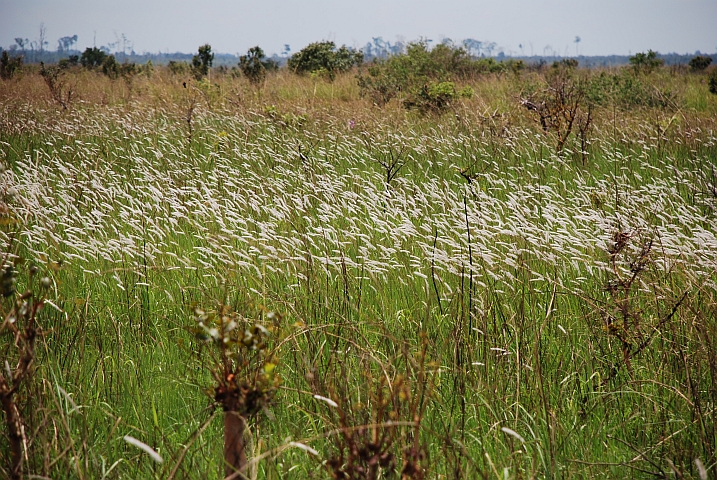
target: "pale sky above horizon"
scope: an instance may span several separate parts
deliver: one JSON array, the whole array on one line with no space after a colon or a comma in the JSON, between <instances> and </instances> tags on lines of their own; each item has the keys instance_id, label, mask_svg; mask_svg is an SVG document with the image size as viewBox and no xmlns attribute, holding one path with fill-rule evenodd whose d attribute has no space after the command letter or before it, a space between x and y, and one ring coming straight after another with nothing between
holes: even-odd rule
<instances>
[{"instance_id":1,"label":"pale sky above horizon","mask_svg":"<svg viewBox=\"0 0 717 480\"><path fill-rule=\"evenodd\" d=\"M587 55L632 54L650 49L665 53L717 52L717 0L367 0L350 2L345 0L265 0L261 1L231 0L128 0L111 2L106 0L0 0L0 46L7 49L17 37L38 41L40 24L44 24L49 50L56 50L59 37L78 35L77 49L107 45L125 37L136 52L196 52L198 45L209 43L215 52L241 54L254 45L260 45L267 54L280 53L286 43L294 53L313 41L329 40L359 48L375 36L394 43L398 37L408 41L424 38L437 42L446 37L459 41L467 38L494 42L508 54L543 55L548 47L562 55ZM582 39L577 45L574 41L577 35Z\"/></svg>"}]
</instances>

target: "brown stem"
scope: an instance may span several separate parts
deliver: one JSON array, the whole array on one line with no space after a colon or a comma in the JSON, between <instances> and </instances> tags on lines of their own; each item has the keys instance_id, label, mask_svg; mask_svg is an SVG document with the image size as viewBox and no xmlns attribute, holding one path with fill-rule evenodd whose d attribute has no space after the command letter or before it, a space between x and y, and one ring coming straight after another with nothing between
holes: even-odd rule
<instances>
[{"instance_id":1,"label":"brown stem","mask_svg":"<svg viewBox=\"0 0 717 480\"><path fill-rule=\"evenodd\" d=\"M239 478L243 478L246 468L247 461L246 454L246 445L244 439L244 435L246 427L246 419L236 411L224 411L224 447L225 477Z\"/></svg>"},{"instance_id":2,"label":"brown stem","mask_svg":"<svg viewBox=\"0 0 717 480\"><path fill-rule=\"evenodd\" d=\"M0 374L0 395L5 415L8 432L8 438L10 445L10 459L11 463L10 478L14 480L21 478L22 455L22 447L23 441L21 419L19 412L13 398L13 394L3 375Z\"/></svg>"}]
</instances>

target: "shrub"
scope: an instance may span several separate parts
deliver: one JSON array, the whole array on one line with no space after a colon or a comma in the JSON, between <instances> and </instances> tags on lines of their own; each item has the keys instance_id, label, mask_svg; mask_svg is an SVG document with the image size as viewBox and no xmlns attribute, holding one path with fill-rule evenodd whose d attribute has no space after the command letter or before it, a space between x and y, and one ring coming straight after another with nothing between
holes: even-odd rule
<instances>
[{"instance_id":1,"label":"shrub","mask_svg":"<svg viewBox=\"0 0 717 480\"><path fill-rule=\"evenodd\" d=\"M422 114L432 113L439 114L449 109L453 102L461 97L471 98L474 92L469 86L459 91L457 91L453 82L440 82L438 83L428 83L413 92L404 102L404 106L409 109L418 109Z\"/></svg>"},{"instance_id":2,"label":"shrub","mask_svg":"<svg viewBox=\"0 0 717 480\"><path fill-rule=\"evenodd\" d=\"M61 105L64 110L68 109L74 92L72 88L68 86L65 75L64 69L57 65L47 67L41 62L41 66L40 73L49 89L54 100Z\"/></svg>"},{"instance_id":3,"label":"shrub","mask_svg":"<svg viewBox=\"0 0 717 480\"><path fill-rule=\"evenodd\" d=\"M168 68L170 72L175 75L180 75L184 74L188 72L190 68L189 64L187 62L170 60L168 64Z\"/></svg>"},{"instance_id":4,"label":"shrub","mask_svg":"<svg viewBox=\"0 0 717 480\"><path fill-rule=\"evenodd\" d=\"M94 68L99 67L103 64L107 56L105 52L95 47L88 47L82 54L80 58L80 62L83 67L90 69Z\"/></svg>"},{"instance_id":5,"label":"shrub","mask_svg":"<svg viewBox=\"0 0 717 480\"><path fill-rule=\"evenodd\" d=\"M102 70L105 75L115 80L119 75L120 66L116 59L114 55L110 55L106 57L102 64Z\"/></svg>"},{"instance_id":6,"label":"shrub","mask_svg":"<svg viewBox=\"0 0 717 480\"><path fill-rule=\"evenodd\" d=\"M709 76L708 85L710 93L717 95L717 69L712 69L712 71Z\"/></svg>"},{"instance_id":7,"label":"shrub","mask_svg":"<svg viewBox=\"0 0 717 480\"><path fill-rule=\"evenodd\" d=\"M706 69L710 65L712 61L712 57L699 55L689 60L689 65L693 71L702 71Z\"/></svg>"},{"instance_id":8,"label":"shrub","mask_svg":"<svg viewBox=\"0 0 717 480\"><path fill-rule=\"evenodd\" d=\"M327 76L331 79L335 78L335 74L349 70L353 65L360 65L363 61L363 54L359 51L343 46L337 49L334 42L328 41L324 42L314 42L292 56L288 62L288 67L297 74L308 74L316 72L325 71Z\"/></svg>"},{"instance_id":9,"label":"shrub","mask_svg":"<svg viewBox=\"0 0 717 480\"><path fill-rule=\"evenodd\" d=\"M0 57L0 77L4 79L9 79L21 68L23 61L23 57L21 56L10 57L7 51L3 51Z\"/></svg>"},{"instance_id":10,"label":"shrub","mask_svg":"<svg viewBox=\"0 0 717 480\"><path fill-rule=\"evenodd\" d=\"M635 73L643 73L648 74L650 73L664 64L664 60L657 57L657 52L650 50L646 53L637 53L636 55L629 58L629 62L633 67Z\"/></svg>"},{"instance_id":11,"label":"shrub","mask_svg":"<svg viewBox=\"0 0 717 480\"><path fill-rule=\"evenodd\" d=\"M263 51L260 47L256 46L249 49L246 55L240 56L239 67L243 75L254 85L259 85L263 83L266 77L266 71L267 69L264 61L265 55Z\"/></svg>"},{"instance_id":12,"label":"shrub","mask_svg":"<svg viewBox=\"0 0 717 480\"><path fill-rule=\"evenodd\" d=\"M196 79L199 80L208 75L213 62L214 55L211 51L211 47L208 43L199 47L197 55L193 56L192 63L192 71Z\"/></svg>"}]
</instances>

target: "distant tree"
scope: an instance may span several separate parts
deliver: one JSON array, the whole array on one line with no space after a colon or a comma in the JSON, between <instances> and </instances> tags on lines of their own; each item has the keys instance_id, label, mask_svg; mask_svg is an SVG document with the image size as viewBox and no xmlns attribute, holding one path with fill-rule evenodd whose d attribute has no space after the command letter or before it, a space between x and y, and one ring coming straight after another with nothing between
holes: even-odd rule
<instances>
[{"instance_id":1,"label":"distant tree","mask_svg":"<svg viewBox=\"0 0 717 480\"><path fill-rule=\"evenodd\" d=\"M197 55L193 56L192 63L192 69L195 76L198 80L208 75L214 59L214 55L211 50L211 46L208 44L199 47Z\"/></svg>"},{"instance_id":2,"label":"distant tree","mask_svg":"<svg viewBox=\"0 0 717 480\"><path fill-rule=\"evenodd\" d=\"M266 77L266 68L264 64L265 55L263 51L258 45L249 49L246 55L240 56L239 67L243 75L254 85L261 85L264 81Z\"/></svg>"},{"instance_id":3,"label":"distant tree","mask_svg":"<svg viewBox=\"0 0 717 480\"><path fill-rule=\"evenodd\" d=\"M44 23L41 23L39 27L39 52L42 53L44 52L44 47L49 43L45 40L46 36L46 29Z\"/></svg>"},{"instance_id":4,"label":"distant tree","mask_svg":"<svg viewBox=\"0 0 717 480\"><path fill-rule=\"evenodd\" d=\"M581 37L579 36L575 36L574 42L576 45L576 57L578 54L578 48L579 44L581 41Z\"/></svg>"},{"instance_id":5,"label":"distant tree","mask_svg":"<svg viewBox=\"0 0 717 480\"><path fill-rule=\"evenodd\" d=\"M63 37L58 40L58 47L57 51L61 53L65 52L70 50L72 46L76 43L78 39L78 35L74 35L72 36L67 36Z\"/></svg>"},{"instance_id":6,"label":"distant tree","mask_svg":"<svg viewBox=\"0 0 717 480\"><path fill-rule=\"evenodd\" d=\"M689 65L693 71L702 71L706 69L710 65L712 61L712 57L699 55L693 58L689 61Z\"/></svg>"},{"instance_id":7,"label":"distant tree","mask_svg":"<svg viewBox=\"0 0 717 480\"><path fill-rule=\"evenodd\" d=\"M87 47L80 57L80 62L84 68L92 69L101 66L107 57L107 54L102 50L95 47Z\"/></svg>"},{"instance_id":8,"label":"distant tree","mask_svg":"<svg viewBox=\"0 0 717 480\"><path fill-rule=\"evenodd\" d=\"M359 51L342 46L338 50L332 41L312 43L300 51L290 57L288 63L288 67L297 74L318 73L326 74L329 79L333 79L337 73L349 70L353 65L360 65L363 61L363 54Z\"/></svg>"},{"instance_id":9,"label":"distant tree","mask_svg":"<svg viewBox=\"0 0 717 480\"><path fill-rule=\"evenodd\" d=\"M634 56L629 57L629 61L636 73L644 73L648 74L650 73L664 64L664 60L657 57L657 52L650 50L646 53L638 53Z\"/></svg>"}]
</instances>

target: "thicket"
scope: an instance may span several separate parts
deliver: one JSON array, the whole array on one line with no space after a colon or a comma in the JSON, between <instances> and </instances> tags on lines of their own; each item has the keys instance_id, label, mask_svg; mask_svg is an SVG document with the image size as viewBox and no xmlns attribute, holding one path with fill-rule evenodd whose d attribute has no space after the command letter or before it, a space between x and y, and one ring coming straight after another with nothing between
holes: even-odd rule
<instances>
[{"instance_id":1,"label":"thicket","mask_svg":"<svg viewBox=\"0 0 717 480\"><path fill-rule=\"evenodd\" d=\"M469 90L457 91L453 85L455 81L472 79L481 74L498 73L509 71L518 72L525 67L523 61L513 61L500 63L491 58L473 59L464 48L441 44L431 49L426 42L409 43L405 53L393 55L385 59L376 59L366 66L366 72L360 72L357 79L361 95L381 107L400 95L404 97L403 104L408 108L416 108L425 113L439 113L448 109L452 103L462 96L470 96Z\"/></svg>"}]
</instances>

